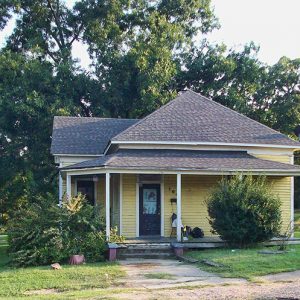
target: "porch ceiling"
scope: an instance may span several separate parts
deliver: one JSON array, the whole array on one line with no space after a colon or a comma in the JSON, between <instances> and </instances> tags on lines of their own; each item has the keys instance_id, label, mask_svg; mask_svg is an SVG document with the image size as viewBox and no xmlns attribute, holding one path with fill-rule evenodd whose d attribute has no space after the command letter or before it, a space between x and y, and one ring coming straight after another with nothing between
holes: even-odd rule
<instances>
[{"instance_id":1,"label":"porch ceiling","mask_svg":"<svg viewBox=\"0 0 300 300\"><path fill-rule=\"evenodd\" d=\"M215 172L225 173L241 171L269 173L281 173L287 175L300 175L300 166L260 159L250 155L246 152L240 151L202 151L180 150L160 150L156 149L150 150L120 149L118 152L91 160L86 161L60 169L65 171L87 169L96 169L119 170L162 171L166 170L171 171L184 171Z\"/></svg>"}]
</instances>

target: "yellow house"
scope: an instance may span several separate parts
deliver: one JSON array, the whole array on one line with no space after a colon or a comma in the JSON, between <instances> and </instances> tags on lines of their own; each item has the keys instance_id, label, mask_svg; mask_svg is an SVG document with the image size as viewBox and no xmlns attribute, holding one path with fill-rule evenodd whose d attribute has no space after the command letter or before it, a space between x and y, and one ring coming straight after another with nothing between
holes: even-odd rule
<instances>
[{"instance_id":1,"label":"yellow house","mask_svg":"<svg viewBox=\"0 0 300 300\"><path fill-rule=\"evenodd\" d=\"M283 230L293 223L294 191L294 182L293 177L300 174L300 166L293 166L293 152L300 148L299 143L272 129L194 92L189 90L181 93L175 99L141 120L70 117L55 117L54 121L51 151L59 168L59 198L61 203L64 193L68 196L82 192L91 203L102 203L106 218L106 230L108 240L111 227L117 226L119 233L128 238L147 237L169 237L171 233L173 212L178 216L175 231L178 241L181 237L181 224L202 228L206 237L211 235L205 202L210 190L222 176L230 175L237 172L250 173L254 175L264 174L273 185L274 192L278 194L282 202Z\"/></svg>"}]
</instances>

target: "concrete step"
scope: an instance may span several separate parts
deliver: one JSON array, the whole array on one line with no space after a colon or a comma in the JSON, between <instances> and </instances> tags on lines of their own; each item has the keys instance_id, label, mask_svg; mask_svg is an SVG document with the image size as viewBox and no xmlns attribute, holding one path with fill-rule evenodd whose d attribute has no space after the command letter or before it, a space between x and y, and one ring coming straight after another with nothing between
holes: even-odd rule
<instances>
[{"instance_id":1,"label":"concrete step","mask_svg":"<svg viewBox=\"0 0 300 300\"><path fill-rule=\"evenodd\" d=\"M174 257L173 253L172 252L166 253L152 252L154 253L126 253L118 254L117 259L156 259L169 259Z\"/></svg>"},{"instance_id":2,"label":"concrete step","mask_svg":"<svg viewBox=\"0 0 300 300\"><path fill-rule=\"evenodd\" d=\"M137 249L141 248L154 249L158 249L171 248L170 243L137 243L133 244L127 243L129 244L124 243L119 245L119 246L126 248L132 248Z\"/></svg>"},{"instance_id":3,"label":"concrete step","mask_svg":"<svg viewBox=\"0 0 300 300\"><path fill-rule=\"evenodd\" d=\"M123 253L134 254L140 253L140 254L144 253L145 254L162 253L172 253L172 249L171 248L165 249L150 249L144 248L132 249L128 248L130 249L118 249L118 253L123 254Z\"/></svg>"}]
</instances>

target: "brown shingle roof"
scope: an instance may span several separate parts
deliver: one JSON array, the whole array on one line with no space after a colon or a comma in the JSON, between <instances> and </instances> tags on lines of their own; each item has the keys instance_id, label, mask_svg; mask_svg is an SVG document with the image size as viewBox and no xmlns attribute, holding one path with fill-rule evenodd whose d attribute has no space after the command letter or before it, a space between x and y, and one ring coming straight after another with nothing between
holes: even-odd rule
<instances>
[{"instance_id":1,"label":"brown shingle roof","mask_svg":"<svg viewBox=\"0 0 300 300\"><path fill-rule=\"evenodd\" d=\"M112 142L122 141L131 142L141 142L145 141L160 142L188 142L211 143L258 144L294 146L299 148L300 144L284 135L272 129L207 98L189 90L184 92L172 101L133 125L123 132L112 138Z\"/></svg>"},{"instance_id":2,"label":"brown shingle roof","mask_svg":"<svg viewBox=\"0 0 300 300\"><path fill-rule=\"evenodd\" d=\"M205 151L183 150L150 150L120 149L118 152L91 160L69 166L62 169L77 169L99 167L105 167L109 169L131 169L154 170L196 170L233 172L238 171L263 171L267 172L273 170L298 172L300 175L300 166L296 166L277 162L260 159L252 156L242 151Z\"/></svg>"},{"instance_id":3,"label":"brown shingle roof","mask_svg":"<svg viewBox=\"0 0 300 300\"><path fill-rule=\"evenodd\" d=\"M70 117L56 116L54 118L51 151L52 154L64 154L99 155L103 153L111 138L127 128L137 122L137 120L127 119L112 119L106 118L84 117Z\"/></svg>"}]
</instances>

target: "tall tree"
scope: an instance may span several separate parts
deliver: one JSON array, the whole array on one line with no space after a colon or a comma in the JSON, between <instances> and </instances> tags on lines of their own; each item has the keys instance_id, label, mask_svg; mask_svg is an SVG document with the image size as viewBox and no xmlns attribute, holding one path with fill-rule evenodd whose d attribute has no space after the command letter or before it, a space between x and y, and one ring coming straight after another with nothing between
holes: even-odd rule
<instances>
[{"instance_id":1,"label":"tall tree","mask_svg":"<svg viewBox=\"0 0 300 300\"><path fill-rule=\"evenodd\" d=\"M222 104L234 109L275 129L293 136L293 130L300 120L300 59L291 60L285 57L281 58L278 62L272 66L267 65L258 60L257 55L259 49L252 42L239 52L231 50L227 50L225 45L213 46L203 43L201 48L195 48L185 56L184 63L184 67L177 77L176 80L179 90L185 87L188 87L196 91L213 98Z\"/></svg>"},{"instance_id":2,"label":"tall tree","mask_svg":"<svg viewBox=\"0 0 300 300\"><path fill-rule=\"evenodd\" d=\"M74 9L83 17L85 23L83 37L89 47L89 53L94 62L95 74L102 89L103 104L110 115L118 117L140 117L154 110L166 102L174 95L173 80L179 68L179 58L181 54L189 49L196 34L206 33L217 27L217 21L211 8L209 0L191 0L187 1L175 0L146 1L142 0L117 0L113 1L85 0L77 4ZM98 104L96 100L92 105L96 112Z\"/></svg>"}]
</instances>

